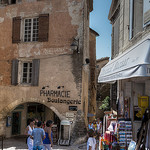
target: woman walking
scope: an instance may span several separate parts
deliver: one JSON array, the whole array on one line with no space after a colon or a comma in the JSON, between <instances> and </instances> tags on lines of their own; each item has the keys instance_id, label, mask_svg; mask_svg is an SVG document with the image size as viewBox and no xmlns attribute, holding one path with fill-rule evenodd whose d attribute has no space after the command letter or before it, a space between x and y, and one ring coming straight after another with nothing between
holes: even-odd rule
<instances>
[{"instance_id":1,"label":"woman walking","mask_svg":"<svg viewBox=\"0 0 150 150\"><path fill-rule=\"evenodd\" d=\"M28 125L25 131L25 135L29 136L27 138L27 140L28 150L33 150L33 139L30 138L30 136L34 128L34 123L36 122L32 119L28 119L27 123L28 121Z\"/></svg>"},{"instance_id":2,"label":"woman walking","mask_svg":"<svg viewBox=\"0 0 150 150\"><path fill-rule=\"evenodd\" d=\"M51 147L53 147L53 142L52 131L53 121L52 120L48 120L46 123L46 126L44 130L45 132L46 137L43 141L43 150L47 150L45 149L50 150L51 150Z\"/></svg>"},{"instance_id":3,"label":"woman walking","mask_svg":"<svg viewBox=\"0 0 150 150\"><path fill-rule=\"evenodd\" d=\"M87 150L96 150L97 148L96 139L94 137L94 131L95 130L91 129L88 131L88 135L89 137L87 143Z\"/></svg>"}]
</instances>

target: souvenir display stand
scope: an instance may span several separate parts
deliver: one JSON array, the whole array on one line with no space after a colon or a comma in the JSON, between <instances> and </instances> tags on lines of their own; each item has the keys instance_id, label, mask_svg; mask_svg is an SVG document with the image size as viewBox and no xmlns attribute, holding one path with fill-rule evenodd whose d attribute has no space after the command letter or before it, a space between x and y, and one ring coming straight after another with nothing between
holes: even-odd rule
<instances>
[{"instance_id":1,"label":"souvenir display stand","mask_svg":"<svg viewBox=\"0 0 150 150\"><path fill-rule=\"evenodd\" d=\"M117 141L117 135L116 137L117 130L116 125L117 127L117 117L116 117L117 115L112 112L114 111L108 111L103 113L105 113L105 114L103 122L103 137L102 135L99 139L99 150L113 149L112 148L112 143L116 141Z\"/></svg>"},{"instance_id":2,"label":"souvenir display stand","mask_svg":"<svg viewBox=\"0 0 150 150\"><path fill-rule=\"evenodd\" d=\"M126 150L128 147L132 139L132 122L130 121L128 121L124 119L119 121L118 122L118 126L119 124L118 129L117 136L117 140L120 146L120 150Z\"/></svg>"}]
</instances>

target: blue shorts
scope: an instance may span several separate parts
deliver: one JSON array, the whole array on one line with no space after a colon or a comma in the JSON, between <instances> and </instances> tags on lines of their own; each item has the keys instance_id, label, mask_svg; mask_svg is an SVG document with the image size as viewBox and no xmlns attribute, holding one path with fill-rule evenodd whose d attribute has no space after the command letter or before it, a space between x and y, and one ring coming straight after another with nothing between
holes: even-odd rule
<instances>
[{"instance_id":1,"label":"blue shorts","mask_svg":"<svg viewBox=\"0 0 150 150\"><path fill-rule=\"evenodd\" d=\"M43 150L43 146L33 146L33 150Z\"/></svg>"}]
</instances>

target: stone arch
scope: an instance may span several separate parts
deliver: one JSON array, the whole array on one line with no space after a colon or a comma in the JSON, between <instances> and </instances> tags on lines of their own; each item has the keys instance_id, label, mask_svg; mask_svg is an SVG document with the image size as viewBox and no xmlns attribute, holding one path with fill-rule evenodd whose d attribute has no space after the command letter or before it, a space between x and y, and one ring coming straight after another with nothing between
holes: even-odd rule
<instances>
[{"instance_id":1,"label":"stone arch","mask_svg":"<svg viewBox=\"0 0 150 150\"><path fill-rule=\"evenodd\" d=\"M13 111L18 105L26 103L31 102L39 103L44 105L53 111L59 118L61 120L65 119L65 117L61 114L60 113L54 106L49 106L45 105L48 103L44 100L39 99L35 98L37 99L33 98L23 99L23 98L21 99L15 100L15 101L11 103L1 110L0 117L0 121L1 119L5 119L5 118L9 112Z\"/></svg>"}]
</instances>

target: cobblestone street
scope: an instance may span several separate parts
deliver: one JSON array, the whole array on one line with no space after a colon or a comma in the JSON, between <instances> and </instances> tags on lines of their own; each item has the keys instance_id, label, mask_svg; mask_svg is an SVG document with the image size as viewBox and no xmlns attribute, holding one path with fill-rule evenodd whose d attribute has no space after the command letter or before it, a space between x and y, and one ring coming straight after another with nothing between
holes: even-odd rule
<instances>
[{"instance_id":1,"label":"cobblestone street","mask_svg":"<svg viewBox=\"0 0 150 150\"><path fill-rule=\"evenodd\" d=\"M4 143L3 146L4 150L28 150L27 147L26 143L25 138L19 137L14 137L16 138L5 139L3 143ZM86 143L84 143L84 144L72 146L59 146L55 145L53 146L53 150L86 150ZM0 141L0 150L2 149L2 141Z\"/></svg>"}]
</instances>

